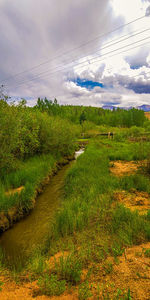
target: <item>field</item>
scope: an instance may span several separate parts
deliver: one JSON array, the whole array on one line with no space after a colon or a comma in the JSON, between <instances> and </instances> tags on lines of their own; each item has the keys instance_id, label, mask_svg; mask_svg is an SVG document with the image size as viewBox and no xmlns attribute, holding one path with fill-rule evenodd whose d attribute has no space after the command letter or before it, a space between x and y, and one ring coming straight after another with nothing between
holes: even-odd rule
<instances>
[{"instance_id":1,"label":"field","mask_svg":"<svg viewBox=\"0 0 150 300\"><path fill-rule=\"evenodd\" d=\"M41 246L34 251L23 267L18 264L17 268L12 265L10 269L5 265L3 257L5 253L1 251L1 263L0 280L1 290L0 295L2 299L38 299L44 300L49 299L138 299L149 299L150 262L149 264L150 250L150 145L149 137L150 123L141 112L134 110L129 111L105 112L98 110L97 124L91 121L94 115L93 108L85 110L90 121L86 120L80 108L61 108L64 115L60 123L63 127L59 126L59 119L44 111L39 111L35 108L31 111L23 107L13 108L19 119L23 114L32 116L33 125L28 119L27 125L32 143L26 144L22 135L22 145L18 144L18 135L16 135L15 148L9 149L11 155L4 158L0 166L1 170L1 200L0 204L1 214L9 215L11 209L18 205L27 210L43 180L54 172L58 161L63 161L65 156L72 154L75 148L79 149L80 145L84 146L85 150L67 172L64 181L64 186L62 192L61 206L56 210L49 232ZM37 136L37 150L34 146L33 126L38 125L36 117L40 121ZM61 109L55 105L52 109L60 115ZM73 124L70 119L74 111L76 118ZM3 130L3 146L5 149L6 136ZM103 113L107 119L107 124L101 124L104 119ZM28 155L29 149L33 149L32 155ZM11 169L6 169L9 160ZM8 120L4 117L4 128ZM18 129L17 134L24 129ZM20 151L24 151L23 157ZM113 136L107 133L112 132Z\"/></svg>"},{"instance_id":2,"label":"field","mask_svg":"<svg viewBox=\"0 0 150 300\"><path fill-rule=\"evenodd\" d=\"M111 139L103 138L99 137L92 140L86 148L84 153L78 158L76 163L68 172L65 181L65 194L63 207L57 212L52 231L47 239L47 243L34 255L21 276L17 274L15 275L19 281L19 285L11 281L10 288L4 286L1 293L4 298L7 291L11 296L12 285L19 295L23 288L28 300L32 298L35 294L38 299L49 299L48 296L59 296L60 299L148 299L149 295L149 283L150 273L149 269L150 241L150 191L149 172L147 160L150 143L146 142L142 145L139 143L128 142L127 139L121 142ZM43 294L47 295L42 298Z\"/></svg>"}]
</instances>

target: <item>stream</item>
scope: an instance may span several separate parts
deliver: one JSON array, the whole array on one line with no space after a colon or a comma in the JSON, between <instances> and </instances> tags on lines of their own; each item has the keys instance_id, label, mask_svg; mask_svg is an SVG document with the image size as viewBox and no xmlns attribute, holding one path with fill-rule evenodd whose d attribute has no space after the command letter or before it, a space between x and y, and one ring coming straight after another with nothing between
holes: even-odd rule
<instances>
[{"instance_id":1,"label":"stream","mask_svg":"<svg viewBox=\"0 0 150 300\"><path fill-rule=\"evenodd\" d=\"M10 229L6 231L1 235L0 240L0 246L4 255L4 260L7 266L13 266L24 265L27 259L32 252L39 247L44 244L46 236L51 229L52 222L56 211L60 206L63 199L63 191L64 179L67 172L76 161L72 161L63 167L56 175L51 178L49 183L44 189L43 193L37 197L35 206L28 216L21 220L17 223ZM81 149L75 153L75 159L85 151Z\"/></svg>"}]
</instances>

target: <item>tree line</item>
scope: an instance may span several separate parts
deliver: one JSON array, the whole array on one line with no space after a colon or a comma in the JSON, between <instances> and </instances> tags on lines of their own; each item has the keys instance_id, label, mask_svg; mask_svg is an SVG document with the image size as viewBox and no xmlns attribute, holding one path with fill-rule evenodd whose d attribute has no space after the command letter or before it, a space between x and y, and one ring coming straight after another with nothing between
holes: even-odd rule
<instances>
[{"instance_id":1,"label":"tree line","mask_svg":"<svg viewBox=\"0 0 150 300\"><path fill-rule=\"evenodd\" d=\"M60 105L58 104L56 98L54 101L50 100L46 99L48 98L42 99L38 98L37 104L33 107L43 112L47 110L48 115L59 116L64 119L67 119L76 124L81 124L81 122L87 120L85 121L91 122L97 125L105 125L115 127L125 127L138 126L142 127L146 119L144 113L144 111L133 108L129 110L122 109L118 108L113 110L113 111L97 107L92 107L65 105Z\"/></svg>"}]
</instances>

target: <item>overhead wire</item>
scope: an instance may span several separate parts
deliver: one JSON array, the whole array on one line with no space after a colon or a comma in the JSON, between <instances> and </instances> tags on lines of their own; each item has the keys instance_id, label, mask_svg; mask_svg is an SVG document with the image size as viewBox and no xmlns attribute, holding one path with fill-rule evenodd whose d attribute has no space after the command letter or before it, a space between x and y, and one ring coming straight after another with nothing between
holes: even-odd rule
<instances>
[{"instance_id":1,"label":"overhead wire","mask_svg":"<svg viewBox=\"0 0 150 300\"><path fill-rule=\"evenodd\" d=\"M115 39L115 42L113 41L105 44L104 47L103 47L98 51L93 53L93 55L94 55L100 51L104 50L105 49L115 45L124 41L128 39L136 36L150 30L150 28L146 28L148 29L145 29L139 32L136 32L136 33L129 36L130 35L125 35L125 39L124 36L119 39ZM59 71L64 70L68 68L69 68L69 65L77 61L75 60L76 61L72 61L67 65L65 65L65 69L62 65L58 66L54 67L56 68L51 68L50 71L52 71L51 73L53 73L54 70L54 74L56 70L58 73ZM49 70L49 69L47 70L42 72L36 75L35 73L35 76L39 76L43 74L49 73ZM88 56L84 56L85 60L87 57ZM22 80L25 80L23 79L21 79L21 84L22 82ZM81 64L86 62L87 61L81 63ZM100 55L96 56L99 57L99 56ZM71 68L72 66L72 65L70 66ZM33 78L29 79L30 80ZM17 83L19 84L18 81Z\"/></svg>"},{"instance_id":2,"label":"overhead wire","mask_svg":"<svg viewBox=\"0 0 150 300\"><path fill-rule=\"evenodd\" d=\"M10 76L1 80L2 83L8 80L13 77L13 78L18 76L27 72L29 72L41 66L50 62L51 61L55 60L55 59L72 52L81 48L87 45L92 42L97 40L117 31L122 28L127 26L133 23L145 18L147 16L145 15L142 16L131 21L114 29L114 30L108 32L100 35L93 39L87 42L82 44L79 46L65 52L52 58L41 63L33 67L20 72Z\"/></svg>"},{"instance_id":3,"label":"overhead wire","mask_svg":"<svg viewBox=\"0 0 150 300\"><path fill-rule=\"evenodd\" d=\"M126 49L118 53L111 55L107 57L102 57L104 56L115 52L125 48L136 44L140 42L144 41L148 39L150 39L150 37L147 37L143 39L137 41L124 46L117 49L115 49L104 54L100 55L99 54L100 59L93 58L87 62L81 62L73 66L74 67L78 66L78 69L82 67L82 68L99 62L115 56L116 55L118 55L128 51L133 50L137 48L146 44L148 43L144 43L128 49ZM41 79L41 77L39 73L37 76L33 78L20 83L15 87L18 87L27 83L33 81L37 79ZM62 69L64 70L58 70L54 72L50 72L46 71L47 72L42 73L42 76L46 75L47 76L53 75L55 73L66 70L67 69L66 67ZM149 40L148 44L150 42Z\"/></svg>"}]
</instances>

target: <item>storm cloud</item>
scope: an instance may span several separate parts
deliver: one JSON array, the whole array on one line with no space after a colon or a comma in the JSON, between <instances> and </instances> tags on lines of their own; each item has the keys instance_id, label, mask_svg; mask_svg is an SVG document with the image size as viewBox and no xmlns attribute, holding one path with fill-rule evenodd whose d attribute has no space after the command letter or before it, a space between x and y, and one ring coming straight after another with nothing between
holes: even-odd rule
<instances>
[{"instance_id":1,"label":"storm cloud","mask_svg":"<svg viewBox=\"0 0 150 300\"><path fill-rule=\"evenodd\" d=\"M150 69L149 60L150 55L149 46L137 50L134 54L124 55L121 59L122 70L118 67L114 57L95 64L92 60L103 54L102 48L113 39L117 37L115 32L108 36L106 33L126 23L126 16L121 13L119 14L115 13L114 5L116 0L62 0L64 1L56 0L0 0L0 84L4 84L10 96L24 97L29 99L30 105L34 104L37 97L58 98L59 103L64 104L93 105L99 106L110 103L123 104L121 103L128 92L133 98L133 102L135 102L134 94L146 93L140 82L139 88L129 73L133 70L133 77L136 73L136 68L142 68L144 65L148 70ZM137 3L143 3L147 15L149 11L149 1L138 0ZM130 26L125 33L121 28L117 33L119 38L122 34L129 33L134 28ZM90 90L83 84L78 83L89 82L93 88ZM144 99L148 99L146 95L141 101L142 104ZM128 85L124 86L127 78ZM149 82L148 80L144 85L144 88ZM122 73L123 68L126 72ZM109 51L114 48L108 48ZM147 95L150 89L147 89Z\"/></svg>"}]
</instances>

